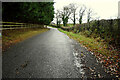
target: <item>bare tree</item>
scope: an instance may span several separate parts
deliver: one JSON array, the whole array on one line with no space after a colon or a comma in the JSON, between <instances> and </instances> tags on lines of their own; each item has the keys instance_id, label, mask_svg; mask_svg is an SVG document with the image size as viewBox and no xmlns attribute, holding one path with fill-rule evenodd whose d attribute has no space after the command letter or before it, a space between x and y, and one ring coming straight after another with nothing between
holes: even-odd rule
<instances>
[{"instance_id":1,"label":"bare tree","mask_svg":"<svg viewBox=\"0 0 120 80\"><path fill-rule=\"evenodd\" d=\"M70 7L69 6L65 6L64 8L63 6L62 17L63 25L66 26L70 15L72 13Z\"/></svg>"},{"instance_id":2,"label":"bare tree","mask_svg":"<svg viewBox=\"0 0 120 80\"><path fill-rule=\"evenodd\" d=\"M70 5L69 3L70 10L71 8L72 17L69 18L73 21L74 26L76 23L76 14L77 16L76 11L78 7L77 4L73 3L71 3Z\"/></svg>"},{"instance_id":3,"label":"bare tree","mask_svg":"<svg viewBox=\"0 0 120 80\"><path fill-rule=\"evenodd\" d=\"M89 8L87 12L87 23L89 23L92 17L91 18L92 11L93 13L92 9Z\"/></svg>"},{"instance_id":4,"label":"bare tree","mask_svg":"<svg viewBox=\"0 0 120 80\"><path fill-rule=\"evenodd\" d=\"M62 11L58 10L57 11L55 14L56 18L56 22L57 26L60 26L61 21L60 17L61 19L61 12Z\"/></svg>"},{"instance_id":5,"label":"bare tree","mask_svg":"<svg viewBox=\"0 0 120 80\"><path fill-rule=\"evenodd\" d=\"M94 19L93 16L94 15L95 17L96 13L93 13L93 11L90 7L87 12L87 17L88 29L89 31L90 25L90 21Z\"/></svg>"},{"instance_id":6,"label":"bare tree","mask_svg":"<svg viewBox=\"0 0 120 80\"><path fill-rule=\"evenodd\" d=\"M80 8L79 13L79 24L82 24L82 20L85 12L86 10L86 6L84 5Z\"/></svg>"}]
</instances>

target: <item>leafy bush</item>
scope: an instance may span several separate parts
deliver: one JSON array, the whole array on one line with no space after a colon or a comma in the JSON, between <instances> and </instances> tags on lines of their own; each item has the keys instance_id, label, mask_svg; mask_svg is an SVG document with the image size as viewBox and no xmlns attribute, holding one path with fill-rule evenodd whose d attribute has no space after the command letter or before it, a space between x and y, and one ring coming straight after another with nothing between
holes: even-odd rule
<instances>
[{"instance_id":1,"label":"leafy bush","mask_svg":"<svg viewBox=\"0 0 120 80\"><path fill-rule=\"evenodd\" d=\"M86 35L88 37L90 37L91 33L90 31L86 30L83 32L85 36Z\"/></svg>"},{"instance_id":2,"label":"leafy bush","mask_svg":"<svg viewBox=\"0 0 120 80\"><path fill-rule=\"evenodd\" d=\"M81 32L85 35L89 37L94 37L95 38L99 37L103 39L105 39L106 42L111 43L118 45L120 37L119 34L119 28L118 24L120 23L120 19L111 19L109 20L99 20L91 21L89 26L88 27L88 23L80 24L78 26L78 23L75 27L74 32L77 33Z\"/></svg>"}]
</instances>

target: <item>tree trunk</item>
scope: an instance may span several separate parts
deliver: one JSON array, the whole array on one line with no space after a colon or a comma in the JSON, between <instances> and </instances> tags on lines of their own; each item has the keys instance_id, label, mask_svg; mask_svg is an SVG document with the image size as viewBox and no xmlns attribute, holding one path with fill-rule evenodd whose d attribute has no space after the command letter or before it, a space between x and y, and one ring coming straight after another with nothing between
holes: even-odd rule
<instances>
[{"instance_id":1,"label":"tree trunk","mask_svg":"<svg viewBox=\"0 0 120 80\"><path fill-rule=\"evenodd\" d=\"M74 26L76 23L75 16L75 12L74 15Z\"/></svg>"},{"instance_id":2,"label":"tree trunk","mask_svg":"<svg viewBox=\"0 0 120 80\"><path fill-rule=\"evenodd\" d=\"M79 20L79 24L82 24L82 15Z\"/></svg>"}]
</instances>

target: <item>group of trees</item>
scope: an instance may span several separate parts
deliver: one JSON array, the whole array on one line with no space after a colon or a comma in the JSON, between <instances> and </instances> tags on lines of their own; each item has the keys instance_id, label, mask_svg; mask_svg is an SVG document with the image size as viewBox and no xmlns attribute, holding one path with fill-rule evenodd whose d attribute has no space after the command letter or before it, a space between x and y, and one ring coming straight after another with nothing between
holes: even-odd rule
<instances>
[{"instance_id":1,"label":"group of trees","mask_svg":"<svg viewBox=\"0 0 120 80\"><path fill-rule=\"evenodd\" d=\"M44 24L48 24L53 20L54 16L54 5L53 7L54 2L3 2L2 5L2 10L3 18L2 16L3 20L4 21L8 21L12 22L11 21L15 22L19 22L32 23Z\"/></svg>"},{"instance_id":2,"label":"group of trees","mask_svg":"<svg viewBox=\"0 0 120 80\"><path fill-rule=\"evenodd\" d=\"M55 12L56 16L55 14L56 19L57 23L56 21L58 27L62 21L63 23L63 25L66 26L68 22L69 19L72 20L74 25L76 24L76 20L78 20L80 25L81 23L82 25L82 21L84 14L85 16L85 12L87 12L87 22L89 23L91 19L92 9L88 9L88 11L85 5L80 6L79 12L79 18L76 18L77 12L77 10L79 7L77 4L72 3L66 6L64 6L62 10L57 10L56 14Z\"/></svg>"}]
</instances>

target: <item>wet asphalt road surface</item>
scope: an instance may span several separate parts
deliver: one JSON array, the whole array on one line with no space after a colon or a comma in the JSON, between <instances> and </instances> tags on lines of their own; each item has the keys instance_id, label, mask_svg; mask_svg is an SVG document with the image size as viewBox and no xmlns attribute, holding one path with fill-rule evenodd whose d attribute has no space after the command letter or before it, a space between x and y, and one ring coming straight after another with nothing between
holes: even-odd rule
<instances>
[{"instance_id":1,"label":"wet asphalt road surface","mask_svg":"<svg viewBox=\"0 0 120 80\"><path fill-rule=\"evenodd\" d=\"M103 68L101 64L99 64L94 56L78 43L68 37L63 33L59 32L57 29L53 28L50 29L50 30L41 34L39 34L33 37L18 43L15 45L11 46L7 51L3 52L2 63L2 77L5 78L97 78L108 78L113 77L109 74L105 73Z\"/></svg>"}]
</instances>

